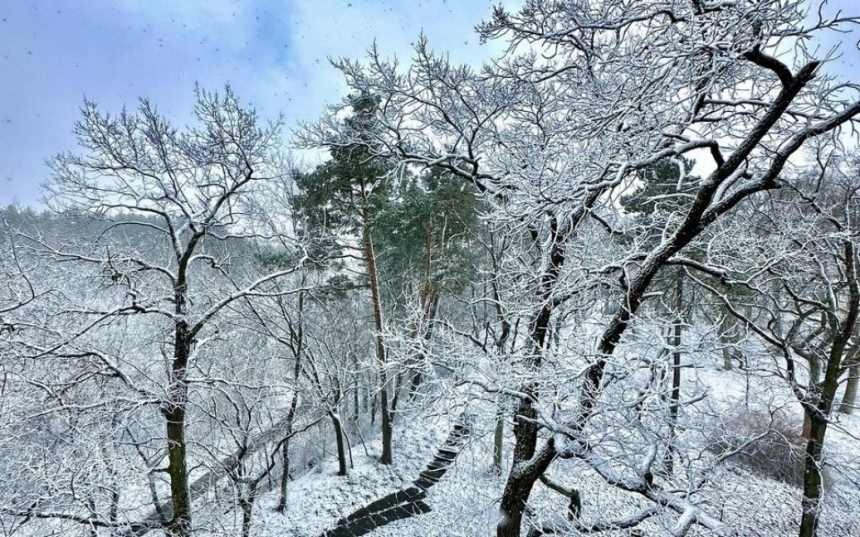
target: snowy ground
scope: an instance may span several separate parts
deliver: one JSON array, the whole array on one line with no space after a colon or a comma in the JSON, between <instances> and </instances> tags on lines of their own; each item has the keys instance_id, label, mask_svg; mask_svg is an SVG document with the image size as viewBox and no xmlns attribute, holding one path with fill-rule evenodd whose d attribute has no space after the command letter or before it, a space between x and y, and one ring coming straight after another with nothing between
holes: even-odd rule
<instances>
[{"instance_id":1,"label":"snowy ground","mask_svg":"<svg viewBox=\"0 0 860 537\"><path fill-rule=\"evenodd\" d=\"M290 506L286 515L274 512L278 494L271 490L260 497L256 506L252 534L259 537L290 536L319 536L324 530L333 528L338 519L415 479L440 446L451 427L455 416L402 417L396 425L395 464L389 468L376 464L377 441L368 439L369 457L360 445L353 446L354 466L349 477L336 477L337 461L332 458L290 484ZM372 537L443 536L476 536L492 534L496 522L498 502L505 480L491 471L491 436L489 426L477 429L476 434L457 459L454 468L429 492L426 502L432 509L431 513L395 522L373 532ZM800 491L797 487L758 475L737 464L726 464L712 475L711 488L723 493L711 492L710 513L722 519L743 536L779 537L796 533L800 516ZM828 432L828 457L827 488L821 536L860 536L860 416L838 416L839 425ZM687 388L707 388L712 396L702 412L729 422L739 406L781 408L799 422L801 410L775 379L754 379L754 385L771 384L767 398L744 399L745 374L699 369L688 377ZM582 520L592 520L600 516L620 517L648 504L639 498L610 487L576 461L556 461L551 473L582 491L583 505ZM566 500L537 483L530 500L537 515L552 516L565 512ZM657 516L641 526L646 535L666 535L675 518ZM228 521L221 530L209 534L236 534ZM706 535L702 530L693 530L691 535ZM623 531L602 535L631 535ZM238 512L232 518L238 526Z\"/></svg>"}]
</instances>

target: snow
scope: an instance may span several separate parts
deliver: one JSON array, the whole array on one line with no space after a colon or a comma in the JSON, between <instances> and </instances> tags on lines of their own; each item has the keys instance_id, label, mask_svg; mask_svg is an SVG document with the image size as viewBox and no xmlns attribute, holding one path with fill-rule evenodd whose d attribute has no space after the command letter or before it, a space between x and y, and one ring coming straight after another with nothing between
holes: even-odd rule
<instances>
[{"instance_id":1,"label":"snow","mask_svg":"<svg viewBox=\"0 0 860 537\"><path fill-rule=\"evenodd\" d=\"M380 451L377 439L367 439L368 457L360 444L353 446L353 466L346 477L337 476L338 466L336 457L330 457L309 472L289 484L287 512L282 514L275 511L279 497L278 490L272 490L260 496L254 508L252 535L263 536L318 536L325 530L333 528L339 519L383 496L400 489L414 480L445 439L452 421L445 416L422 421L419 425L403 420L394 443L394 462L389 467L378 463ZM235 512L236 524L240 522L240 514Z\"/></svg>"},{"instance_id":2,"label":"snow","mask_svg":"<svg viewBox=\"0 0 860 537\"><path fill-rule=\"evenodd\" d=\"M352 511L412 482L440 446L453 421L449 416L400 416L395 428L395 462L390 468L377 464L374 440L367 439L371 457L366 456L360 446L353 446L355 465L348 477L336 477L337 463L333 457L290 484L290 504L287 514L276 513L277 491L265 492L256 504L252 534L257 537L292 536L318 536ZM491 535L498 520L498 505L508 468L498 475L491 470L492 444L490 409L482 416L480 407L475 407L477 427L473 436L443 479L428 491L426 501L432 512L388 524L370 533L372 537L443 536L447 537ZM778 537L795 534L799 523L801 490L792 485L759 475L731 461L717 468L698 500L704 500L708 513L729 525L739 536ZM822 536L860 535L860 492L857 485L860 466L860 416L838 416L838 426L832 427L826 448L829 469L820 531ZM551 467L552 476L578 489L583 500L582 523L610 518L624 519L652 506L647 500L607 485L579 460L557 460ZM744 402L745 372L698 368L685 387L690 390L707 389L710 396L703 404L703 413L731 418L722 414ZM800 409L777 379L756 378L752 385L760 386L748 403L790 409L800 421ZM566 513L567 500L536 482L530 501L533 519L551 521ZM681 515L669 512L652 517L639 526L648 535L669 535ZM689 535L708 535L706 531L693 526ZM600 535L630 535L624 531L609 531ZM512 446L507 445L505 456L509 459Z\"/></svg>"}]
</instances>

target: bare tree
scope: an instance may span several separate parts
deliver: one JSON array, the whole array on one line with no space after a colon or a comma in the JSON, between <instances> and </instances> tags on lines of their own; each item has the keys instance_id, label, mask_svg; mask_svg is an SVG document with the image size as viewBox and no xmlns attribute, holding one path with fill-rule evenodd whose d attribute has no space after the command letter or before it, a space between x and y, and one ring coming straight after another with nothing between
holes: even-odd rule
<instances>
[{"instance_id":1,"label":"bare tree","mask_svg":"<svg viewBox=\"0 0 860 537\"><path fill-rule=\"evenodd\" d=\"M0 333L11 334L15 329L14 323L1 317L27 305L37 298L38 294L29 275L34 269L34 265L25 265L20 255L15 242L15 226L8 221L8 212L13 211L18 214L17 208L11 207L5 210L0 210L0 237L3 241L3 248L7 253L0 258L0 274L4 283L0 296Z\"/></svg>"},{"instance_id":2,"label":"bare tree","mask_svg":"<svg viewBox=\"0 0 860 537\"><path fill-rule=\"evenodd\" d=\"M740 320L773 349L783 363L777 374L785 379L803 408L804 418L803 436L806 442L802 516L800 535L806 537L817 535L821 513L823 448L840 380L855 365L859 348L857 331L860 302L857 243L851 231L858 225L858 161L856 156L843 160L826 148L819 147L814 159L817 163L812 169L784 175L778 180L782 188L745 220L757 222L756 233L767 241L759 240L760 264L750 267L747 259L740 264L732 253L715 251L713 255L724 262L708 267L712 274L722 274L722 282L751 289L759 301L751 315L724 290L697 279L700 284L722 299L731 314ZM746 225L735 223L734 232L744 233Z\"/></svg>"},{"instance_id":3,"label":"bare tree","mask_svg":"<svg viewBox=\"0 0 860 537\"><path fill-rule=\"evenodd\" d=\"M300 243L292 241L294 265L260 275L248 260L257 245L273 242L275 234L253 232L250 202L260 182L285 174L278 164L279 125L261 126L254 111L242 106L230 88L221 95L197 89L196 126L179 131L143 99L137 112L113 115L100 112L95 103L86 102L75 130L85 155L62 154L52 161L53 176L46 188L50 207L93 223L93 236L56 240L37 233L20 233L31 249L50 262L76 269L88 279L84 287L93 291L75 306L67 305L67 327L44 326L40 342L26 345L28 360L47 358L83 362L97 378L112 378L124 392L117 400L136 403L120 405L122 413L156 407L162 419L163 470L169 478L170 514L163 527L169 535L190 536L192 529L192 498L190 494L188 426L196 395L208 390L210 367L220 340L219 317L227 306L246 298L293 293L293 289L273 289L266 286L297 271L304 261ZM136 349L117 341L112 348L100 345L93 335L109 337L113 326L127 319L140 335ZM86 524L113 526L94 514L81 519Z\"/></svg>"},{"instance_id":4,"label":"bare tree","mask_svg":"<svg viewBox=\"0 0 860 537\"><path fill-rule=\"evenodd\" d=\"M628 425L638 442L627 442L621 470L601 455L606 415L622 412L623 405L613 404L614 385L626 375L606 372L625 367L622 336L636 323L641 307L653 294L652 282L666 266L697 264L685 254L709 227L749 199L778 186L778 179L791 158L807 141L833 133L860 113L854 90L836 83L822 72L822 59L813 58L800 44L820 32L857 19L839 18L804 24L804 2L680 2L617 0L563 3L535 0L516 13L499 7L478 30L483 39L508 38L507 54L477 73L430 52L425 39L418 42L415 61L404 70L372 50L367 64L344 60L337 62L354 92L379 99L373 140L358 138L340 126L336 106L330 115L302 131L303 144L336 148L364 145L373 155L405 165L441 166L475 185L493 208L491 224L505 228L522 246L516 292L508 297L528 330L522 346L510 359L519 364L518 387L484 385L516 398L514 460L501 501L500 537L519 536L532 487L556 459L579 459L611 485L637 495L678 515L672 534L682 535L695 523L718 533L731 531L688 497L673 493L673 484L660 485L652 470L661 441L637 422ZM621 192L634 187L637 172L655 164L693 155L708 161L709 174L699 182L681 175L680 204L661 222L637 233L627 227L614 201ZM596 343L565 376L547 365L553 319L584 307L583 298L602 288L606 306ZM559 396L566 402L577 392L576 404L558 412ZM696 490L708 480L703 474L688 478ZM792 51L791 64L778 58L784 48ZM596 249L595 236L608 246Z\"/></svg>"}]
</instances>

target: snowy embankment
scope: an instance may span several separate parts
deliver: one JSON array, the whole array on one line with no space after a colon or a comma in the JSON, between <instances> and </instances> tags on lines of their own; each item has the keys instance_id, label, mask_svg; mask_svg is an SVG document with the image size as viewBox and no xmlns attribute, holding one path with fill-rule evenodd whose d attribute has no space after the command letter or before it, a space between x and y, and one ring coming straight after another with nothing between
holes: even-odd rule
<instances>
[{"instance_id":1,"label":"snowy embankment","mask_svg":"<svg viewBox=\"0 0 860 537\"><path fill-rule=\"evenodd\" d=\"M368 441L369 456L359 445L353 447L354 465L348 477L337 477L337 461L332 457L290 484L288 513L275 513L278 496L275 490L261 495L255 508L252 536L265 537L283 536L316 537L336 527L338 520L380 498L411 484L436 453L453 425L455 414L425 416L401 416L396 426L395 461L390 468L377 464L376 441ZM504 486L505 467L499 476L492 471L492 411L477 407L470 409L474 419L473 435L445 476L429 490L423 500L432 511L388 524L370 533L373 537L441 536L476 536L493 534L497 518L498 501ZM726 462L711 473L708 486L696 495L712 515L721 519L742 536L780 537L795 534L799 523L801 491L796 486L759 474L736 462ZM837 415L837 424L828 432L826 498L821 525L821 536L860 536L860 416ZM712 428L730 423L745 409L778 409L799 427L801 417L800 408L774 378L755 378L750 385L763 387L746 398L746 374L738 371L727 372L701 368L686 377L685 392L707 389L709 396L698 409L702 420L713 419ZM553 477L580 490L583 504L581 520L586 523L603 518L621 518L649 505L645 500L607 485L593 472L578 461L557 461L550 470ZM530 499L534 517L544 520L557 519L566 512L567 500L538 483ZM677 519L673 512L652 517L640 526L645 535L666 535ZM601 532L601 535L632 535L629 531ZM689 535L706 535L694 527ZM711 454L703 448L699 456L706 458ZM511 445L507 445L506 454L509 460ZM240 515L233 516L238 527Z\"/></svg>"}]
</instances>

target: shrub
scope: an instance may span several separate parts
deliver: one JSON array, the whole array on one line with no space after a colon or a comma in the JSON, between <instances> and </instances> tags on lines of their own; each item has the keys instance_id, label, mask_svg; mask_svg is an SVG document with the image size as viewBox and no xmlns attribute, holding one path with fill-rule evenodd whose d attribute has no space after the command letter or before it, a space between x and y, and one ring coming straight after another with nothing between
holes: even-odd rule
<instances>
[{"instance_id":1,"label":"shrub","mask_svg":"<svg viewBox=\"0 0 860 537\"><path fill-rule=\"evenodd\" d=\"M717 426L713 428L709 440L709 450L719 455L738 450L737 454L730 456L732 460L758 475L798 486L802 485L804 470L804 457L805 441L802 435L800 425L787 417L784 413L778 412L771 413L740 408L736 413L728 412L724 414L733 418L722 418Z\"/></svg>"}]
</instances>

